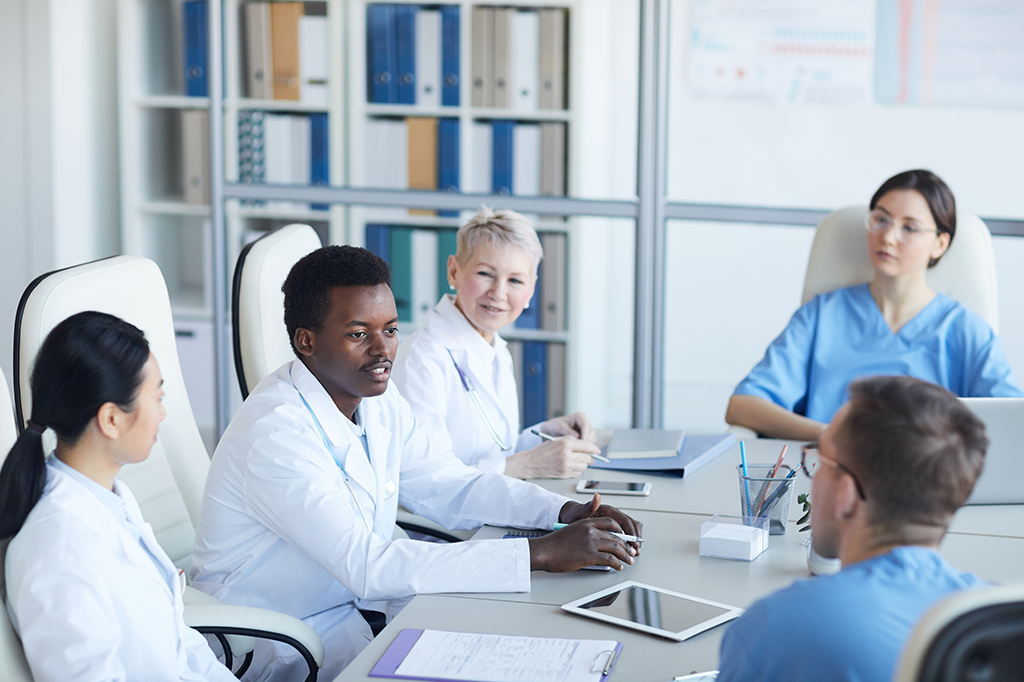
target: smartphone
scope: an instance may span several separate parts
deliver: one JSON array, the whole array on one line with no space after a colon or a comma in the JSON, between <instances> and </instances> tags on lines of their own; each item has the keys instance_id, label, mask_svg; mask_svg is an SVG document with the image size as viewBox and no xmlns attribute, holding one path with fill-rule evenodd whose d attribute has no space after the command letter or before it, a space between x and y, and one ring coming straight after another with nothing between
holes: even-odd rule
<instances>
[{"instance_id":1,"label":"smartphone","mask_svg":"<svg viewBox=\"0 0 1024 682\"><path fill-rule=\"evenodd\" d=\"M576 492L581 493L597 493L615 495L649 496L651 491L651 482L620 482L589 480L580 480L576 487Z\"/></svg>"}]
</instances>

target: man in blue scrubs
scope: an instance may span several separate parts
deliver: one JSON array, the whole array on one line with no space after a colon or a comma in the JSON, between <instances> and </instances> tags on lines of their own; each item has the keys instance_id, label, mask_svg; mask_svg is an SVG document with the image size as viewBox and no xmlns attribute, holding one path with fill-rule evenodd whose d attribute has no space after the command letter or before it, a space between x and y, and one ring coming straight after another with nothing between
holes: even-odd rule
<instances>
[{"instance_id":1,"label":"man in blue scrubs","mask_svg":"<svg viewBox=\"0 0 1024 682\"><path fill-rule=\"evenodd\" d=\"M898 656L916 621L932 604L953 591L982 584L979 578L951 567L936 551L956 511L967 500L981 471L988 442L983 424L946 389L909 377L877 377L852 383L849 399L823 433L819 444L805 446L803 468L812 478L812 524L815 550L824 557L840 557L844 568L836 575L801 581L758 602L728 628L721 647L719 682L742 681L849 680L887 682L892 679Z\"/></svg>"}]
</instances>

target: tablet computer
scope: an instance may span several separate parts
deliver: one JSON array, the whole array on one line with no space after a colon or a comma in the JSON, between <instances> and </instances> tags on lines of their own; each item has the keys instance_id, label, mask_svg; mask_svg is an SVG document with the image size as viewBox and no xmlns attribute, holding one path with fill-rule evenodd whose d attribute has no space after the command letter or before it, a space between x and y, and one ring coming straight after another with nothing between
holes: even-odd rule
<instances>
[{"instance_id":1,"label":"tablet computer","mask_svg":"<svg viewBox=\"0 0 1024 682\"><path fill-rule=\"evenodd\" d=\"M564 611L678 641L683 641L709 629L738 617L744 610L739 608L631 581L626 581L561 606Z\"/></svg>"}]
</instances>

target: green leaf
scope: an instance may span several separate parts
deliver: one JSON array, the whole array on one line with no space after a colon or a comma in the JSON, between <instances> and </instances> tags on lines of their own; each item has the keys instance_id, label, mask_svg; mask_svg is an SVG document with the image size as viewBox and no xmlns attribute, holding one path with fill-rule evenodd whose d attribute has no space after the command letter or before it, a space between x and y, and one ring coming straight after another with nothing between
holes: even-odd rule
<instances>
[{"instance_id":1,"label":"green leaf","mask_svg":"<svg viewBox=\"0 0 1024 682\"><path fill-rule=\"evenodd\" d=\"M808 512L803 515L797 522L798 525L803 524L808 522L810 518L810 513Z\"/></svg>"},{"instance_id":2,"label":"green leaf","mask_svg":"<svg viewBox=\"0 0 1024 682\"><path fill-rule=\"evenodd\" d=\"M810 530L810 525L808 525L804 527L798 529L798 532L805 532Z\"/></svg>"},{"instance_id":3,"label":"green leaf","mask_svg":"<svg viewBox=\"0 0 1024 682\"><path fill-rule=\"evenodd\" d=\"M808 495L807 493L803 493L798 496L797 501L799 504L803 504L807 503L808 499Z\"/></svg>"}]
</instances>

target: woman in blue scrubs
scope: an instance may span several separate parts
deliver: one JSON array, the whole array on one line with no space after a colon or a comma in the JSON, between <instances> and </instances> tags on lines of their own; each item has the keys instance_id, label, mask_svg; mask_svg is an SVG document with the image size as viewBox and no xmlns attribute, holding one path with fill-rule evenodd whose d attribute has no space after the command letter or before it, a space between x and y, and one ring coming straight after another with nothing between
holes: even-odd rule
<instances>
[{"instance_id":1,"label":"woman in blue scrubs","mask_svg":"<svg viewBox=\"0 0 1024 682\"><path fill-rule=\"evenodd\" d=\"M926 170L908 170L889 179L874 193L866 219L869 253L875 273L871 282L819 295L797 310L784 332L770 344L763 359L736 388L726 411L727 423L748 427L765 436L798 440L814 440L846 399L847 385L856 378L877 375L908 375L938 384L963 397L1018 397L1022 395L997 336L984 320L955 301L927 287L926 270L938 263L956 234L956 212L953 194L941 178Z\"/></svg>"}]
</instances>

